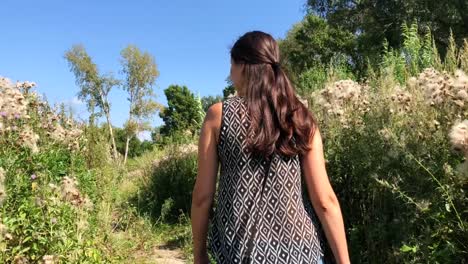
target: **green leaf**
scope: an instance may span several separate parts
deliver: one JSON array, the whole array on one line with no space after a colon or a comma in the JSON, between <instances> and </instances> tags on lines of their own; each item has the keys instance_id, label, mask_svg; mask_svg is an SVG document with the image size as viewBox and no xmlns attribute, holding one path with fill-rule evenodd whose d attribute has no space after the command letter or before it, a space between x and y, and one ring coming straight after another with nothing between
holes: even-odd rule
<instances>
[{"instance_id":1,"label":"green leaf","mask_svg":"<svg viewBox=\"0 0 468 264\"><path fill-rule=\"evenodd\" d=\"M415 253L417 249L416 250L416 245L415 247L411 247L405 244L406 245L403 245L400 249L401 252L410 252L410 251L414 253Z\"/></svg>"}]
</instances>

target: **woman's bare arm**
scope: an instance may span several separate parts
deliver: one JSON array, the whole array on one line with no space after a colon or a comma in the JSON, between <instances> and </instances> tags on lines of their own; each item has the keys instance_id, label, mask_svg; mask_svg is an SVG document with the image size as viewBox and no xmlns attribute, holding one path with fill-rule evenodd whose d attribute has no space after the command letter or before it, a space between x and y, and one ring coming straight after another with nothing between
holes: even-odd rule
<instances>
[{"instance_id":1,"label":"woman's bare arm","mask_svg":"<svg viewBox=\"0 0 468 264\"><path fill-rule=\"evenodd\" d=\"M301 162L306 183L310 199L316 213L324 229L327 240L331 248L336 260L340 264L345 264L350 263L343 220L339 203L330 183L326 170L323 149L322 139L318 127L314 135L311 139L310 146L313 148L305 154L301 156Z\"/></svg>"},{"instance_id":2,"label":"woman's bare arm","mask_svg":"<svg viewBox=\"0 0 468 264\"><path fill-rule=\"evenodd\" d=\"M197 264L203 264L208 263L207 246L207 235L209 220L209 213L211 209L215 193L216 185L216 180L218 169L217 142L217 132L221 117L221 103L216 103L209 108L205 117L201 130L198 148L198 172L192 196L191 216L193 240L194 262Z\"/></svg>"}]
</instances>

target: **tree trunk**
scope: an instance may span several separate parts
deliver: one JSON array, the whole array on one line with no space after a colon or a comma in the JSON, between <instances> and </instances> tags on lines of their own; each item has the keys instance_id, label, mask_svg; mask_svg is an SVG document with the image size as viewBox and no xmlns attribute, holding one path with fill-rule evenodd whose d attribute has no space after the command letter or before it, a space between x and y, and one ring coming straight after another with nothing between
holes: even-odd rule
<instances>
[{"instance_id":1,"label":"tree trunk","mask_svg":"<svg viewBox=\"0 0 468 264\"><path fill-rule=\"evenodd\" d=\"M127 159L128 156L129 142L131 138L130 133L132 131L128 131L128 126L127 129L126 134L127 132L126 141L125 152L124 157L124 161L123 163L125 166ZM132 121L132 115L130 110L128 122L128 125L131 125ZM131 105L130 108L131 109Z\"/></svg>"},{"instance_id":2,"label":"tree trunk","mask_svg":"<svg viewBox=\"0 0 468 264\"><path fill-rule=\"evenodd\" d=\"M90 108L89 125L92 129L93 128L95 124L95 108L94 99L91 104L90 102ZM90 100L92 100L91 98Z\"/></svg>"},{"instance_id":3,"label":"tree trunk","mask_svg":"<svg viewBox=\"0 0 468 264\"><path fill-rule=\"evenodd\" d=\"M124 158L124 166L126 163L128 154L128 150L129 146L130 136L127 136L126 141L125 153Z\"/></svg>"},{"instance_id":4,"label":"tree trunk","mask_svg":"<svg viewBox=\"0 0 468 264\"><path fill-rule=\"evenodd\" d=\"M105 113L109 130L110 135L111 139L112 146L113 152L113 156L114 160L117 160L118 156L117 157L117 152L115 140L113 133L113 130L110 119L110 115L108 111L105 111Z\"/></svg>"},{"instance_id":5,"label":"tree trunk","mask_svg":"<svg viewBox=\"0 0 468 264\"><path fill-rule=\"evenodd\" d=\"M109 132L111 139L112 146L113 152L113 157L116 162L118 158L115 140L112 127L110 116L110 112L109 105L107 101L107 96L104 96L102 90L99 90L99 94L101 99L102 105L102 110L104 111L106 118L108 126Z\"/></svg>"}]
</instances>

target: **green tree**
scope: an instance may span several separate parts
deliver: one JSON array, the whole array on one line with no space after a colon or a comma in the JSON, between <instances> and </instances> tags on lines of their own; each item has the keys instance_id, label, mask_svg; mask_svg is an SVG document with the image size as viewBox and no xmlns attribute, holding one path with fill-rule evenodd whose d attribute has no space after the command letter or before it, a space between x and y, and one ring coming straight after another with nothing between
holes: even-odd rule
<instances>
[{"instance_id":1,"label":"green tree","mask_svg":"<svg viewBox=\"0 0 468 264\"><path fill-rule=\"evenodd\" d=\"M200 129L202 120L199 109L199 104L193 93L185 86L172 85L165 89L164 92L167 98L168 106L164 108L164 110L159 113L165 124L160 128L160 134L166 136L176 133L183 133L188 131L193 135Z\"/></svg>"},{"instance_id":2,"label":"green tree","mask_svg":"<svg viewBox=\"0 0 468 264\"><path fill-rule=\"evenodd\" d=\"M146 121L155 113L163 107L155 101L155 95L152 87L159 75L155 61L153 56L146 52L142 52L137 46L129 45L121 51L121 57L122 71L126 76L123 88L128 94L128 100L130 104L128 120L126 124L127 134L126 144L124 158L124 164L126 163L129 145L131 138L135 136L142 128L141 124Z\"/></svg>"},{"instance_id":3,"label":"green tree","mask_svg":"<svg viewBox=\"0 0 468 264\"><path fill-rule=\"evenodd\" d=\"M357 56L354 52L355 42L355 36L350 32L338 27L333 27L328 24L327 21L313 14L309 14L300 22L294 25L287 35L285 39L279 40L280 51L282 56L282 63L285 67L293 80L297 80L301 73L312 68L319 68L330 63L333 57L340 56L345 56L350 67L356 64Z\"/></svg>"},{"instance_id":4,"label":"green tree","mask_svg":"<svg viewBox=\"0 0 468 264\"><path fill-rule=\"evenodd\" d=\"M161 135L160 130L162 126L160 126L153 128L151 131L151 138L153 143L155 143L159 144L159 143L161 139Z\"/></svg>"},{"instance_id":5,"label":"green tree","mask_svg":"<svg viewBox=\"0 0 468 264\"><path fill-rule=\"evenodd\" d=\"M326 19L331 26L338 26L342 27L356 35L358 39L357 48L358 52L365 57L376 57L380 53L381 45L386 38L391 48L401 48L403 43L402 30L402 25L407 22L413 21L417 21L420 29L431 28L438 47L444 55L451 28L457 37L456 41L460 46L463 40L468 34L468 1L462 0L429 1L423 0L399 0L389 1L367 0L308 0L307 5L309 12L320 16Z\"/></svg>"},{"instance_id":6,"label":"green tree","mask_svg":"<svg viewBox=\"0 0 468 264\"><path fill-rule=\"evenodd\" d=\"M92 60L82 45L74 45L70 50L66 52L64 57L68 62L71 70L74 74L76 79L76 83L81 89L78 95L78 99L85 101L90 112L90 125L94 127L94 119L96 115L104 114L107 122L113 150L114 159L117 159L117 153L110 115L110 104L108 100L108 95L112 88L120 83L111 74L105 75L100 75L96 64ZM96 108L98 108L98 112L96 114Z\"/></svg>"},{"instance_id":7,"label":"green tree","mask_svg":"<svg viewBox=\"0 0 468 264\"><path fill-rule=\"evenodd\" d=\"M137 136L131 138L129 142L128 155L131 158L139 156L144 153L144 152L152 149L152 142L150 141L145 140L141 141ZM116 137L116 141L117 149L120 154L125 155L127 140L127 132L125 128L114 128L115 133Z\"/></svg>"},{"instance_id":8,"label":"green tree","mask_svg":"<svg viewBox=\"0 0 468 264\"><path fill-rule=\"evenodd\" d=\"M201 98L202 107L204 112L206 113L209 107L214 104L223 100L223 97L219 95L213 96L209 95L211 96L205 96Z\"/></svg>"},{"instance_id":9,"label":"green tree","mask_svg":"<svg viewBox=\"0 0 468 264\"><path fill-rule=\"evenodd\" d=\"M230 95L234 95L236 91L231 79L229 78L231 77L227 77L226 80L228 86L226 86L223 90L223 99L227 99Z\"/></svg>"}]
</instances>

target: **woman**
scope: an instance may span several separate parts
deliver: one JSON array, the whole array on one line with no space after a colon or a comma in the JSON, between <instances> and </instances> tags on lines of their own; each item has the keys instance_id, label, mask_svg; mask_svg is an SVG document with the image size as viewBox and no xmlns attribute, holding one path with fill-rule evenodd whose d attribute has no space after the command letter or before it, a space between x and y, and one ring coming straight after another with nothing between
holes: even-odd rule
<instances>
[{"instance_id":1,"label":"woman","mask_svg":"<svg viewBox=\"0 0 468 264\"><path fill-rule=\"evenodd\" d=\"M343 221L339 204L326 173L321 136L314 118L307 108L298 100L293 87L279 63L280 59L278 45L271 35L258 31L247 33L238 39L231 50L231 69L230 76L237 94L209 108L202 127L198 148L198 174L193 192L191 213L195 263L209 263L208 247L217 263L328 263L325 252L330 247L337 263L350 263L349 259ZM210 214L215 196L217 175L219 163L221 167L218 189L217 204L210 222Z\"/></svg>"}]
</instances>

